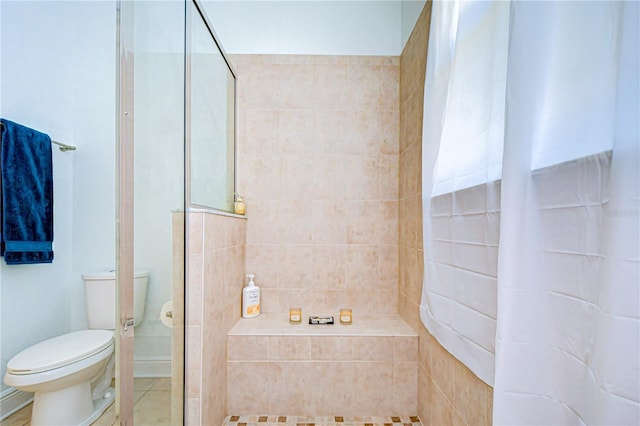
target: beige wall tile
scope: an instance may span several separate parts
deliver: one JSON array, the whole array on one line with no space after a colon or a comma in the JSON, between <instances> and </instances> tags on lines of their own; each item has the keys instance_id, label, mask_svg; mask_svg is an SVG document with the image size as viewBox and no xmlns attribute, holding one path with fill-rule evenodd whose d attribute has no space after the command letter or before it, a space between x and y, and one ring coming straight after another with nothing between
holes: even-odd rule
<instances>
[{"instance_id":1,"label":"beige wall tile","mask_svg":"<svg viewBox=\"0 0 640 426\"><path fill-rule=\"evenodd\" d=\"M186 398L186 405L185 409L186 413L186 424L189 426L197 426L202 425L201 416L201 407L200 398Z\"/></svg>"},{"instance_id":2,"label":"beige wall tile","mask_svg":"<svg viewBox=\"0 0 640 426\"><path fill-rule=\"evenodd\" d=\"M188 273L186 295L188 306L186 313L187 325L197 325L201 324L202 318L202 292L203 272L202 253L196 254L194 253L189 255Z\"/></svg>"},{"instance_id":3,"label":"beige wall tile","mask_svg":"<svg viewBox=\"0 0 640 426\"><path fill-rule=\"evenodd\" d=\"M376 296L377 294L377 289L350 288L345 291L346 295L346 302L340 305L342 307L352 308L354 317L353 321L359 321L362 315L369 314L376 311L378 305Z\"/></svg>"},{"instance_id":4,"label":"beige wall tile","mask_svg":"<svg viewBox=\"0 0 640 426\"><path fill-rule=\"evenodd\" d=\"M423 364L419 364L418 370L419 372L418 376L417 411L418 415L420 418L423 426L431 426L432 396L431 394L432 390L432 382L430 377L426 373Z\"/></svg>"},{"instance_id":5,"label":"beige wall tile","mask_svg":"<svg viewBox=\"0 0 640 426\"><path fill-rule=\"evenodd\" d=\"M270 360L310 360L310 337L306 336L270 336L268 340L268 352Z\"/></svg>"},{"instance_id":6,"label":"beige wall tile","mask_svg":"<svg viewBox=\"0 0 640 426\"><path fill-rule=\"evenodd\" d=\"M352 338L352 342L353 360L358 361L394 361L394 338L390 336L357 336Z\"/></svg>"},{"instance_id":7,"label":"beige wall tile","mask_svg":"<svg viewBox=\"0 0 640 426\"><path fill-rule=\"evenodd\" d=\"M348 293L340 289L336 289L334 290L312 290L310 295L312 301L308 310L308 315L334 315L342 307L348 307L352 306L349 297ZM362 299L362 294L360 291L358 295Z\"/></svg>"},{"instance_id":8,"label":"beige wall tile","mask_svg":"<svg viewBox=\"0 0 640 426\"><path fill-rule=\"evenodd\" d=\"M400 336L396 336L394 339L394 361L407 361L418 362L418 337Z\"/></svg>"},{"instance_id":9,"label":"beige wall tile","mask_svg":"<svg viewBox=\"0 0 640 426\"><path fill-rule=\"evenodd\" d=\"M312 285L313 271L312 245L280 245L279 250L279 265L283 265L280 269L280 283L279 288L284 289L300 289L311 288Z\"/></svg>"},{"instance_id":10,"label":"beige wall tile","mask_svg":"<svg viewBox=\"0 0 640 426\"><path fill-rule=\"evenodd\" d=\"M398 413L417 413L418 401L417 402L418 386L418 365L417 361L400 361L396 360L394 363L393 378L393 412Z\"/></svg>"},{"instance_id":11,"label":"beige wall tile","mask_svg":"<svg viewBox=\"0 0 640 426\"><path fill-rule=\"evenodd\" d=\"M347 71L347 67L340 65L318 65L314 67L314 85L315 95L313 99L315 107L319 109L337 110L342 109L348 104L349 99L347 90L349 85Z\"/></svg>"},{"instance_id":12,"label":"beige wall tile","mask_svg":"<svg viewBox=\"0 0 640 426\"><path fill-rule=\"evenodd\" d=\"M478 378L465 366L458 361L455 366L454 397L453 402L456 410L465 422L470 425L485 425L489 424L486 414L487 398L487 390L488 386Z\"/></svg>"},{"instance_id":13,"label":"beige wall tile","mask_svg":"<svg viewBox=\"0 0 640 426\"><path fill-rule=\"evenodd\" d=\"M335 156L347 154L347 143L349 136L351 125L348 114L341 110L316 109L314 112L314 119L315 129L313 149L313 154L321 156Z\"/></svg>"},{"instance_id":14,"label":"beige wall tile","mask_svg":"<svg viewBox=\"0 0 640 426\"><path fill-rule=\"evenodd\" d=\"M351 244L378 244L380 240L380 229L384 222L382 217L380 216L379 201L375 200L369 201L347 200L344 204L346 216L346 243Z\"/></svg>"},{"instance_id":15,"label":"beige wall tile","mask_svg":"<svg viewBox=\"0 0 640 426\"><path fill-rule=\"evenodd\" d=\"M390 314L399 312L398 299L398 292L396 288L390 289L378 289L377 292L378 303L377 306L377 312L380 314Z\"/></svg>"},{"instance_id":16,"label":"beige wall tile","mask_svg":"<svg viewBox=\"0 0 640 426\"><path fill-rule=\"evenodd\" d=\"M238 83L238 100L244 108L257 108L266 109L274 106L279 107L281 98L280 89L280 84L264 84L265 81L274 82L279 82L283 71L281 66L266 63L264 64L248 64L242 68L242 84Z\"/></svg>"},{"instance_id":17,"label":"beige wall tile","mask_svg":"<svg viewBox=\"0 0 640 426\"><path fill-rule=\"evenodd\" d=\"M487 424L492 425L493 423L493 389L491 386L487 386L487 394L485 411L486 415L486 420Z\"/></svg>"},{"instance_id":18,"label":"beige wall tile","mask_svg":"<svg viewBox=\"0 0 640 426\"><path fill-rule=\"evenodd\" d=\"M312 101L315 91L315 85L313 67L303 65L293 64L286 67L282 72L280 83L281 107L291 109L308 109L313 107Z\"/></svg>"},{"instance_id":19,"label":"beige wall tile","mask_svg":"<svg viewBox=\"0 0 640 426\"><path fill-rule=\"evenodd\" d=\"M431 370L433 381L441 390L449 401L454 401L454 372L456 360L440 345L435 345L431 348L432 364Z\"/></svg>"},{"instance_id":20,"label":"beige wall tile","mask_svg":"<svg viewBox=\"0 0 640 426\"><path fill-rule=\"evenodd\" d=\"M289 200L279 205L278 212L279 240L281 244L308 244L312 242L312 207L311 203L301 200Z\"/></svg>"},{"instance_id":21,"label":"beige wall tile","mask_svg":"<svg viewBox=\"0 0 640 426\"><path fill-rule=\"evenodd\" d=\"M346 253L346 247L339 245L314 245L312 250L313 268L313 289L340 289L345 287Z\"/></svg>"},{"instance_id":22,"label":"beige wall tile","mask_svg":"<svg viewBox=\"0 0 640 426\"><path fill-rule=\"evenodd\" d=\"M375 156L380 154L380 141L381 125L378 111L367 109L365 110L360 110L343 112L347 124L346 128L344 149L339 152L346 155L354 155Z\"/></svg>"},{"instance_id":23,"label":"beige wall tile","mask_svg":"<svg viewBox=\"0 0 640 426\"><path fill-rule=\"evenodd\" d=\"M227 365L227 413L267 413L269 408L268 405L268 398L255 398L250 396L259 395L268 395L269 391L269 382L268 378L269 366L269 362L229 362Z\"/></svg>"},{"instance_id":24,"label":"beige wall tile","mask_svg":"<svg viewBox=\"0 0 640 426\"><path fill-rule=\"evenodd\" d=\"M193 254L202 255L203 248L202 243L203 245L204 219L202 214L195 213L190 213L188 216L188 223L189 227L187 232L188 240L189 254Z\"/></svg>"},{"instance_id":25,"label":"beige wall tile","mask_svg":"<svg viewBox=\"0 0 640 426\"><path fill-rule=\"evenodd\" d=\"M449 399L447 399L440 389L434 383L432 386L432 398L430 406L431 418L431 424L435 426L444 425L464 424L465 423L456 422L456 414L452 404Z\"/></svg>"},{"instance_id":26,"label":"beige wall tile","mask_svg":"<svg viewBox=\"0 0 640 426\"><path fill-rule=\"evenodd\" d=\"M309 397L316 389L313 382L310 381L310 362L270 362L268 375L269 385L268 403L269 407L267 413L274 413L279 414L286 413L292 415L308 415Z\"/></svg>"},{"instance_id":27,"label":"beige wall tile","mask_svg":"<svg viewBox=\"0 0 640 426\"><path fill-rule=\"evenodd\" d=\"M278 211L279 201L263 200L257 200L249 196L247 199L248 203L247 210L247 244L275 244L279 243L279 227L277 226L279 218Z\"/></svg>"},{"instance_id":28,"label":"beige wall tile","mask_svg":"<svg viewBox=\"0 0 640 426\"><path fill-rule=\"evenodd\" d=\"M225 247L242 246L246 243L246 219L240 218L229 218L221 217L218 215L212 215L227 220L222 220L222 225L219 226L224 226L225 232Z\"/></svg>"},{"instance_id":29,"label":"beige wall tile","mask_svg":"<svg viewBox=\"0 0 640 426\"><path fill-rule=\"evenodd\" d=\"M368 245L350 245L346 247L346 265L345 272L346 284L348 289L357 289L370 290L379 288L378 262L379 254L378 246Z\"/></svg>"},{"instance_id":30,"label":"beige wall tile","mask_svg":"<svg viewBox=\"0 0 640 426\"><path fill-rule=\"evenodd\" d=\"M314 304L313 297L309 291L304 289L296 289L292 290L278 290L278 304L275 308L275 312L283 314L287 319L289 308L296 307L302 308L303 320L304 322L310 312L315 312L311 309Z\"/></svg>"},{"instance_id":31,"label":"beige wall tile","mask_svg":"<svg viewBox=\"0 0 640 426\"><path fill-rule=\"evenodd\" d=\"M278 136L280 149L280 153L286 155L309 155L313 152L314 140L314 114L312 109L304 109L300 110L280 110L279 115Z\"/></svg>"},{"instance_id":32,"label":"beige wall tile","mask_svg":"<svg viewBox=\"0 0 640 426\"><path fill-rule=\"evenodd\" d=\"M357 373L352 363L346 362L312 362L309 371L309 375L310 383L314 384L316 389L330 389L330 392L312 392L309 396L309 407L310 415L317 415L327 409L326 407L333 407L334 413L346 413L343 415L349 415L354 414L354 403L356 396L354 393L354 385Z\"/></svg>"},{"instance_id":33,"label":"beige wall tile","mask_svg":"<svg viewBox=\"0 0 640 426\"><path fill-rule=\"evenodd\" d=\"M346 199L359 200L379 200L379 182L378 177L379 165L379 161L378 157L360 156L349 156L344 158L344 195Z\"/></svg>"},{"instance_id":34,"label":"beige wall tile","mask_svg":"<svg viewBox=\"0 0 640 426\"><path fill-rule=\"evenodd\" d=\"M313 185L311 189L313 200L339 200L349 198L346 192L345 176L348 174L346 161L343 157L335 156L318 156L313 156Z\"/></svg>"},{"instance_id":35,"label":"beige wall tile","mask_svg":"<svg viewBox=\"0 0 640 426\"><path fill-rule=\"evenodd\" d=\"M398 241L398 201L379 201L380 227L380 244L389 245L397 245Z\"/></svg>"},{"instance_id":36,"label":"beige wall tile","mask_svg":"<svg viewBox=\"0 0 640 426\"><path fill-rule=\"evenodd\" d=\"M279 312L279 299L281 290L270 288L261 288L261 313L274 313Z\"/></svg>"},{"instance_id":37,"label":"beige wall tile","mask_svg":"<svg viewBox=\"0 0 640 426\"><path fill-rule=\"evenodd\" d=\"M378 253L379 254L377 263L379 280L379 288L397 289L398 285L399 265L399 258L398 247L393 245L380 245Z\"/></svg>"},{"instance_id":38,"label":"beige wall tile","mask_svg":"<svg viewBox=\"0 0 640 426\"><path fill-rule=\"evenodd\" d=\"M242 109L242 114L238 118L238 125L244 125L246 133L243 136L242 140L247 142L244 148L243 154L260 155L272 155L273 153L280 152L280 148L278 135L279 115L278 110L268 110L254 109L250 110Z\"/></svg>"},{"instance_id":39,"label":"beige wall tile","mask_svg":"<svg viewBox=\"0 0 640 426\"><path fill-rule=\"evenodd\" d=\"M231 335L227 337L227 359L230 361L268 361L268 352L269 336L237 336Z\"/></svg>"},{"instance_id":40,"label":"beige wall tile","mask_svg":"<svg viewBox=\"0 0 640 426\"><path fill-rule=\"evenodd\" d=\"M341 200L312 200L312 240L314 244L344 244L347 240L347 228L346 223L352 212L349 209L347 203Z\"/></svg>"},{"instance_id":41,"label":"beige wall tile","mask_svg":"<svg viewBox=\"0 0 640 426\"><path fill-rule=\"evenodd\" d=\"M255 274L255 282L262 288L278 288L280 281L280 273L281 271L279 259L280 254L278 245L268 244L248 244L246 247L247 258L246 263L246 274Z\"/></svg>"},{"instance_id":42,"label":"beige wall tile","mask_svg":"<svg viewBox=\"0 0 640 426\"><path fill-rule=\"evenodd\" d=\"M321 337L315 336L310 337L311 360L341 361L348 361L352 360L352 337L332 336L323 336Z\"/></svg>"},{"instance_id":43,"label":"beige wall tile","mask_svg":"<svg viewBox=\"0 0 640 426\"><path fill-rule=\"evenodd\" d=\"M215 215L203 215L203 242L204 246L203 256L208 256L211 251L222 248L229 245L227 241L226 229L227 227L223 216Z\"/></svg>"},{"instance_id":44,"label":"beige wall tile","mask_svg":"<svg viewBox=\"0 0 640 426\"><path fill-rule=\"evenodd\" d=\"M211 260L205 263L202 286L202 297L201 306L206 306L208 310L216 312L224 310L225 302L228 298L226 293L230 290L225 289L225 276L226 256L224 250L218 250L211 255ZM189 312L193 306L198 306L189 304ZM198 303L195 299L192 303Z\"/></svg>"},{"instance_id":45,"label":"beige wall tile","mask_svg":"<svg viewBox=\"0 0 640 426\"><path fill-rule=\"evenodd\" d=\"M186 393L187 398L201 398L202 354L202 330L200 326L188 326L186 338L187 340L187 360Z\"/></svg>"},{"instance_id":46,"label":"beige wall tile","mask_svg":"<svg viewBox=\"0 0 640 426\"><path fill-rule=\"evenodd\" d=\"M187 327L186 368L187 424L220 424L226 412L226 395L208 391L212 389L225 389L227 381L226 370L227 345L226 340L228 330L238 319L240 314L239 299L245 267L245 256L246 220L203 213L193 213L189 215L191 243L199 238L200 242L190 247L189 280L187 292L187 307L189 326ZM206 239L203 244L203 233Z\"/></svg>"},{"instance_id":47,"label":"beige wall tile","mask_svg":"<svg viewBox=\"0 0 640 426\"><path fill-rule=\"evenodd\" d=\"M247 201L262 200L276 200L280 199L281 184L280 177L280 157L273 154L271 155L258 156L252 155L242 160L244 166L241 171L242 178L245 183L243 191L247 198Z\"/></svg>"},{"instance_id":48,"label":"beige wall tile","mask_svg":"<svg viewBox=\"0 0 640 426\"><path fill-rule=\"evenodd\" d=\"M300 202L310 203L313 196L312 186L314 177L313 160L313 156L301 155L287 155L281 157L280 163L281 171L281 178L280 182L281 186L280 193L284 200L300 200Z\"/></svg>"},{"instance_id":49,"label":"beige wall tile","mask_svg":"<svg viewBox=\"0 0 640 426\"><path fill-rule=\"evenodd\" d=\"M393 388L393 361L388 362L383 361L379 362L358 362L354 363L355 377L353 385L354 387L352 415L370 415L379 416L394 412L394 398L393 393L388 391ZM361 412L353 412L358 409Z\"/></svg>"},{"instance_id":50,"label":"beige wall tile","mask_svg":"<svg viewBox=\"0 0 640 426\"><path fill-rule=\"evenodd\" d=\"M379 157L379 173L378 177L379 183L379 198L383 200L388 200L393 201L398 199L399 187L398 177L399 175L399 160L397 155L384 155Z\"/></svg>"}]
</instances>

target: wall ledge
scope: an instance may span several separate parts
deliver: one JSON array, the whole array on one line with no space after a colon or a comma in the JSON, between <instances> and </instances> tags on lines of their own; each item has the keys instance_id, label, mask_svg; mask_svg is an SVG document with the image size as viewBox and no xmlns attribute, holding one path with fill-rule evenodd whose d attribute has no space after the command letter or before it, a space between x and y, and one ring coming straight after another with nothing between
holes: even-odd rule
<instances>
[{"instance_id":1,"label":"wall ledge","mask_svg":"<svg viewBox=\"0 0 640 426\"><path fill-rule=\"evenodd\" d=\"M246 215L241 215L224 211L214 209L189 207L191 208L187 208L187 213L200 213L217 215L235 218L242 219L247 219Z\"/></svg>"},{"instance_id":2,"label":"wall ledge","mask_svg":"<svg viewBox=\"0 0 640 426\"><path fill-rule=\"evenodd\" d=\"M228 336L254 336L258 335L265 336L278 336L282 335L293 336L397 336L417 337L417 333L406 323L399 314L379 315L354 315L352 325L341 325L338 321L338 314L334 315L336 323L332 325L311 325L307 324L309 314L303 314L303 324L290 324L288 320L288 314L267 313L254 318L246 319L242 318L230 329Z\"/></svg>"}]
</instances>

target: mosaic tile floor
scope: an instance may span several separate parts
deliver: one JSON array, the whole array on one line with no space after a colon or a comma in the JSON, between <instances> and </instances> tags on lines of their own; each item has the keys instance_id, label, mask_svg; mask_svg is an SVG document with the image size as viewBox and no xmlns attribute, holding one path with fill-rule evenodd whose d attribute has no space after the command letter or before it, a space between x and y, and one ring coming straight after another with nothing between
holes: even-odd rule
<instances>
[{"instance_id":1,"label":"mosaic tile floor","mask_svg":"<svg viewBox=\"0 0 640 426\"><path fill-rule=\"evenodd\" d=\"M239 416L233 415L227 417L223 426L283 426L287 425L306 426L412 426L422 426L420 419L416 416L398 416L384 417L380 416L364 417L324 416L314 417L306 416L256 415Z\"/></svg>"}]
</instances>

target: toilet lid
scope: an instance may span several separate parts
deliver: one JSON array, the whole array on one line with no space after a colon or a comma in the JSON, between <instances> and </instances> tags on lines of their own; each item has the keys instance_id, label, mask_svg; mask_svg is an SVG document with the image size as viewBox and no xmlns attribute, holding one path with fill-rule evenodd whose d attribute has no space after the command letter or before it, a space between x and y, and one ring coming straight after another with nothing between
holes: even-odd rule
<instances>
[{"instance_id":1,"label":"toilet lid","mask_svg":"<svg viewBox=\"0 0 640 426\"><path fill-rule=\"evenodd\" d=\"M32 346L19 353L10 360L7 365L8 372L12 374L32 374L50 370L70 364L91 356L107 348L113 341L113 330L82 330L55 337Z\"/></svg>"}]
</instances>

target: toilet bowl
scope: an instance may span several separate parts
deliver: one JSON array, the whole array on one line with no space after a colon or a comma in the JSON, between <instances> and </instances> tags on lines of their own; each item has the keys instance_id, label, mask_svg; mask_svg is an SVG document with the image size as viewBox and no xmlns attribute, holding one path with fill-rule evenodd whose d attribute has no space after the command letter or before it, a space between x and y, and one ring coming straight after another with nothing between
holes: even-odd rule
<instances>
[{"instance_id":1,"label":"toilet bowl","mask_svg":"<svg viewBox=\"0 0 640 426\"><path fill-rule=\"evenodd\" d=\"M111 378L114 370L108 371L109 361L113 358L114 348L113 330L81 330L56 337L39 343L30 347L13 357L7 365L6 384L20 390L34 393L34 400L31 425L88 425L99 417L102 411L94 415L96 409L91 388L93 383L102 378ZM113 391L107 392L107 388L101 398L100 405L108 405L113 399Z\"/></svg>"},{"instance_id":2,"label":"toilet bowl","mask_svg":"<svg viewBox=\"0 0 640 426\"><path fill-rule=\"evenodd\" d=\"M43 341L27 348L13 357L8 363L4 380L7 385L22 391L34 393L34 397L31 421L32 426L50 426L54 425L75 426L88 426L99 417L114 400L115 392L110 386L114 373L114 354L115 342L114 338L116 299L115 274L112 270L95 274L83 275L89 323L89 329L72 332ZM138 302L134 308L135 325L141 320L146 296L148 272L136 272L134 279L134 297Z\"/></svg>"}]
</instances>

